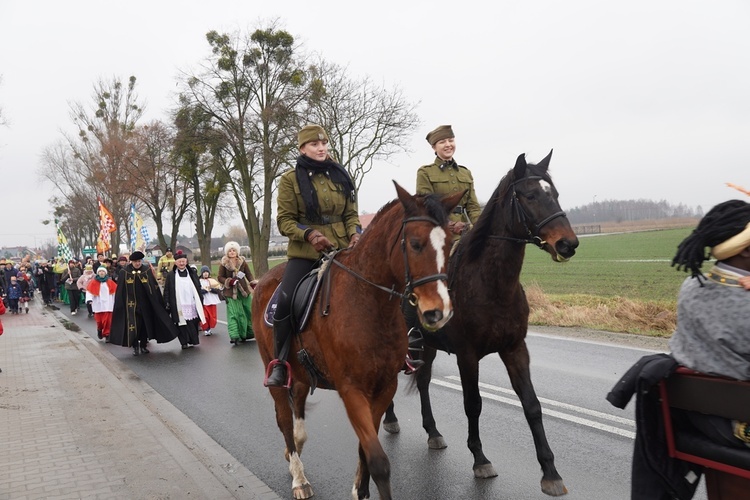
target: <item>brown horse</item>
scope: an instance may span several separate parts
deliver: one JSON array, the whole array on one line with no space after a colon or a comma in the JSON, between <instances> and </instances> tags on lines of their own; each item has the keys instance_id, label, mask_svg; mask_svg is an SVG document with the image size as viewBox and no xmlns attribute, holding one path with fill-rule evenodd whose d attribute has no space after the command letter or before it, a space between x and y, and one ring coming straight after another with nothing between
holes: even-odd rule
<instances>
[{"instance_id":1,"label":"brown horse","mask_svg":"<svg viewBox=\"0 0 750 500\"><path fill-rule=\"evenodd\" d=\"M424 365L417 374L416 383L420 393L423 425L428 434L428 446L433 449L446 448L445 440L436 427L429 398L431 367L438 349L455 353L461 378L465 412L469 420L468 446L474 457L473 471L476 478L494 477L498 474L483 453L479 432L479 421L482 405L479 387L479 361L488 354L498 353L506 366L512 386L519 398L532 433L538 459L543 471L541 486L544 493L555 496L568 493L554 464L554 456L547 441L542 421L542 411L530 377L529 355L525 341L528 323L529 307L519 279L525 253L525 244L532 243L550 254L554 261L563 262L574 256L578 240L558 202L558 193L547 172L552 152L538 164L527 164L524 154L519 156L515 165L500 182L473 229L461 239L449 263L449 285L455 315L438 336L425 331ZM384 429L392 434L399 431L398 421L391 404L386 413Z\"/></svg>"},{"instance_id":2,"label":"brown horse","mask_svg":"<svg viewBox=\"0 0 750 500\"><path fill-rule=\"evenodd\" d=\"M320 387L337 390L345 406L348 417L359 440L359 463L353 487L354 498L369 498L370 475L374 481L382 499L391 499L390 463L378 439L378 429L382 417L397 388L397 378L407 351L405 321L400 310L400 299L407 297L417 305L420 323L429 331L442 327L453 314L447 288L447 264L451 243L447 215L460 201L462 192L442 199L432 196L412 196L396 184L398 198L381 208L355 247L337 254L329 262L330 296L317 298L330 306L327 316L313 314L303 331L293 338L293 352L303 352L312 362ZM305 475L300 456L306 437L304 425L306 399L312 385L307 369L296 356L289 358L293 380L291 389L268 387L274 400L277 423L286 443L285 455L292 478L292 492L295 499L310 498L314 493ZM274 268L259 281L253 297L253 325L263 362L266 366L274 357L273 331L263 320L265 309L283 274L283 264Z\"/></svg>"}]
</instances>

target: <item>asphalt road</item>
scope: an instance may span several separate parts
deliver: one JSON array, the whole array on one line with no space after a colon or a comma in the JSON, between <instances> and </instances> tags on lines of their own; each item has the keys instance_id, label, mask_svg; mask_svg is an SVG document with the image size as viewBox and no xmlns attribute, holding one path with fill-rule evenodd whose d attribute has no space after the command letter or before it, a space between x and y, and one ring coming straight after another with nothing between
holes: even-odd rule
<instances>
[{"instance_id":1,"label":"asphalt road","mask_svg":"<svg viewBox=\"0 0 750 500\"><path fill-rule=\"evenodd\" d=\"M490 480L475 480L471 469L472 457L465 444L467 431L455 358L441 353L435 363L431 392L436 421L449 446L444 450L428 450L421 424L418 396L408 390L408 377L402 375L395 402L402 433L393 436L381 430L380 439L391 461L393 490L396 498L489 499L548 499L538 488L541 476L529 430L499 356L490 356L481 361L480 370L484 403L480 427L485 453L500 475ZM563 336L549 334L555 329L544 329L547 333L530 333L528 341L532 359L532 378L544 409L546 431L560 472L569 490L568 499L630 499L630 468L634 431L634 401L624 411L614 408L603 398L625 371L641 356L660 350L662 344L642 343L584 332ZM229 342L225 325L220 324L212 337L201 336L201 345L184 351L176 341L162 345L150 344L151 354L134 357L130 348L101 344L198 425L282 497L288 497L291 488L287 462L283 458L283 440L276 426L272 399L262 384L263 367L254 341L234 347ZM317 499L349 498L357 460L357 443L337 394L319 389L308 401L307 426L309 438L301 458ZM95 323L84 314L72 317L68 317L95 339ZM706 498L702 486L695 498ZM220 321L225 314L221 305ZM377 496L373 483L370 491Z\"/></svg>"}]
</instances>

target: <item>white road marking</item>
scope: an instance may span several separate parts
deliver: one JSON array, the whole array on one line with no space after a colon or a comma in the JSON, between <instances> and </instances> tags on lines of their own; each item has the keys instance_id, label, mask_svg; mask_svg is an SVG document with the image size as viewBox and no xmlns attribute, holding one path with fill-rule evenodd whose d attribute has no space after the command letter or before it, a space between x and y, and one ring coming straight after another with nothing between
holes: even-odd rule
<instances>
[{"instance_id":1,"label":"white road marking","mask_svg":"<svg viewBox=\"0 0 750 500\"><path fill-rule=\"evenodd\" d=\"M631 439L635 439L635 432L623 429L610 425L543 407L543 415L557 418ZM540 403L547 406L551 406L606 420L635 428L635 421L584 408L544 398L539 398ZM498 395L492 392L480 391L482 397L521 408L521 404L513 390L479 382L480 387L502 393L512 395L513 399ZM461 392L460 377L456 376L448 376L447 379L454 380L459 384L433 378L432 383Z\"/></svg>"}]
</instances>

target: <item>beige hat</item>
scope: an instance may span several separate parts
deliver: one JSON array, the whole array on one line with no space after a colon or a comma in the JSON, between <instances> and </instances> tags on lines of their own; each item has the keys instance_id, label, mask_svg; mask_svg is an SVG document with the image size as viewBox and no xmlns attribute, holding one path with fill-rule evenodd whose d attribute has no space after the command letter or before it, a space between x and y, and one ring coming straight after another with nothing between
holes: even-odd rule
<instances>
[{"instance_id":1,"label":"beige hat","mask_svg":"<svg viewBox=\"0 0 750 500\"><path fill-rule=\"evenodd\" d=\"M299 131L298 136L298 147L301 148L305 144L309 142L321 140L329 141L327 133L320 125L311 124L305 126Z\"/></svg>"},{"instance_id":2,"label":"beige hat","mask_svg":"<svg viewBox=\"0 0 750 500\"><path fill-rule=\"evenodd\" d=\"M426 139L432 147L441 140L448 138L455 138L451 125L441 125L427 134Z\"/></svg>"},{"instance_id":3,"label":"beige hat","mask_svg":"<svg viewBox=\"0 0 750 500\"><path fill-rule=\"evenodd\" d=\"M741 232L733 236L727 240L711 248L711 254L718 260L724 260L739 254L746 248L750 247L750 223L748 223L745 229Z\"/></svg>"}]
</instances>

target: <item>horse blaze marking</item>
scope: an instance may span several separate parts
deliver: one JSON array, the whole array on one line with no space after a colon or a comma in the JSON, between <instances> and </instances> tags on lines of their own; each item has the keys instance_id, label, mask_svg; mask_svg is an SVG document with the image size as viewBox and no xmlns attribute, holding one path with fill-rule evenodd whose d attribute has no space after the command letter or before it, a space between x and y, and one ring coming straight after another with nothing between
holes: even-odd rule
<instances>
[{"instance_id":1,"label":"horse blaze marking","mask_svg":"<svg viewBox=\"0 0 750 500\"><path fill-rule=\"evenodd\" d=\"M448 244L446 234L442 227L434 227L430 234L430 241L436 253L436 263L437 267L436 272L440 273L444 272L445 260L445 254L444 247ZM446 317L448 313L447 307L450 302L448 289L446 285L443 281L437 281L437 290L444 304L443 313Z\"/></svg>"},{"instance_id":2,"label":"horse blaze marking","mask_svg":"<svg viewBox=\"0 0 750 500\"><path fill-rule=\"evenodd\" d=\"M540 180L539 182L543 190L547 193L551 193L551 186L548 182L544 180Z\"/></svg>"}]
</instances>

